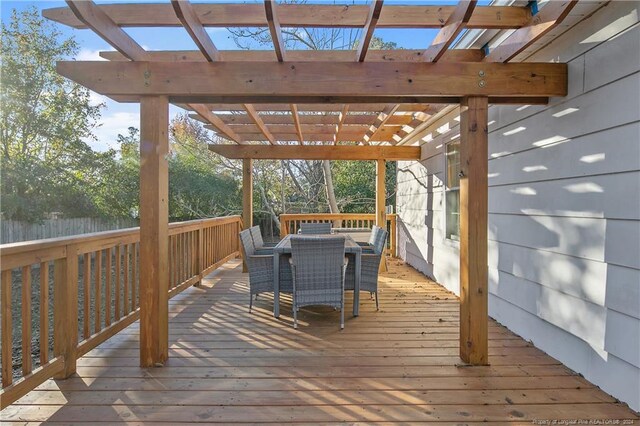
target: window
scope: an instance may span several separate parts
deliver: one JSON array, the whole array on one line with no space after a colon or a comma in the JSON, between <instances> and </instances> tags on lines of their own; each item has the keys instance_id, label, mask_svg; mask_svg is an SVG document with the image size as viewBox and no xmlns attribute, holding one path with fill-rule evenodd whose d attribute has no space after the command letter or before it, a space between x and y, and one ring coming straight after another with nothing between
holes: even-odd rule
<instances>
[{"instance_id":1,"label":"window","mask_svg":"<svg viewBox=\"0 0 640 426\"><path fill-rule=\"evenodd\" d=\"M459 241L459 224L460 208L459 185L460 179L459 175L460 171L460 142L456 141L446 145L445 152L446 171L445 192L445 216L446 238L449 239Z\"/></svg>"}]
</instances>

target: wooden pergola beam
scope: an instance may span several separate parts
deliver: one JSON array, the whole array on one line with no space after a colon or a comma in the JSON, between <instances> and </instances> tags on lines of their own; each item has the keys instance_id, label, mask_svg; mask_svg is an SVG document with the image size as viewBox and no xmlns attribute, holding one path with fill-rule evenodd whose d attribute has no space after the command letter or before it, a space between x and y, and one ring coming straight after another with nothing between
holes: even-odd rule
<instances>
[{"instance_id":1,"label":"wooden pergola beam","mask_svg":"<svg viewBox=\"0 0 640 426\"><path fill-rule=\"evenodd\" d=\"M335 127L335 131L333 136L333 140L334 146L339 141L340 133L347 118L350 106L348 105L350 104L345 104L342 109L342 110L339 115L338 122Z\"/></svg>"},{"instance_id":2,"label":"wooden pergola beam","mask_svg":"<svg viewBox=\"0 0 640 426\"><path fill-rule=\"evenodd\" d=\"M383 0L373 0L370 6L368 14L363 29L356 54L356 60L359 62L364 62L366 56L369 49L369 46L379 19L383 4Z\"/></svg>"},{"instance_id":3,"label":"wooden pergola beam","mask_svg":"<svg viewBox=\"0 0 640 426\"><path fill-rule=\"evenodd\" d=\"M234 103L274 102L283 103L333 103L375 102L384 98L389 103L423 102L430 103L454 103L464 96L527 97L567 96L567 63L515 63L503 64L481 63L361 63L356 66L351 63L313 63L303 62L273 63L261 62L241 63L221 62L175 63L141 62L117 63L94 61L62 61L57 63L57 71L62 75L100 94L111 95L137 96L150 94L168 96L173 103L203 103L219 101Z\"/></svg>"},{"instance_id":4,"label":"wooden pergola beam","mask_svg":"<svg viewBox=\"0 0 640 426\"><path fill-rule=\"evenodd\" d=\"M285 47L282 35L281 27L277 12L277 6L274 0L264 0L265 12L269 29L274 47L277 59L280 63L285 61Z\"/></svg>"},{"instance_id":5,"label":"wooden pergola beam","mask_svg":"<svg viewBox=\"0 0 640 426\"><path fill-rule=\"evenodd\" d=\"M354 62L353 50L286 50L286 57L287 61L299 61L306 62L310 61L329 62ZM398 49L394 50L382 49L368 50L366 58L368 62L423 62L424 50L412 49ZM148 61L161 62L202 62L206 61L200 50L181 50L179 51L147 51ZM273 62L273 52L266 50L219 50L220 61L258 61ZM453 49L445 51L440 61L455 62L479 62L485 57L480 49ZM129 59L116 51L100 51L100 56L111 61L125 61Z\"/></svg>"},{"instance_id":6,"label":"wooden pergola beam","mask_svg":"<svg viewBox=\"0 0 640 426\"><path fill-rule=\"evenodd\" d=\"M338 4L333 5L323 4L306 5L302 4L278 4L280 24L287 27L309 27L352 28L363 27L370 10L369 5L352 5L348 7ZM440 28L457 7L441 5L388 5L383 8L377 24L377 28ZM193 8L200 22L206 27L268 27L263 4L194 4ZM104 4L98 6L120 27L178 27L182 26L170 4ZM531 17L531 13L528 7L505 6L477 6L466 28L503 29L513 29L525 26ZM88 27L66 7L44 9L43 16L54 21L79 29Z\"/></svg>"},{"instance_id":7,"label":"wooden pergola beam","mask_svg":"<svg viewBox=\"0 0 640 426\"><path fill-rule=\"evenodd\" d=\"M337 142L354 142L361 145L366 130L342 130L337 138ZM330 130L326 131L305 132L305 141L310 142L334 142L334 133ZM248 131L237 129L237 126L233 128L243 141L269 141L259 130ZM398 129L397 125L389 128L385 128L371 140L371 143L376 142L389 142ZM296 132L271 132L276 141L283 142L294 142L299 143L299 138ZM216 127L209 125L203 126L210 130L217 131Z\"/></svg>"},{"instance_id":8,"label":"wooden pergola beam","mask_svg":"<svg viewBox=\"0 0 640 426\"><path fill-rule=\"evenodd\" d=\"M239 144L246 143L243 139L225 123L221 120L204 105L196 104L188 104L188 107L197 113L205 120L210 123L210 125L214 127L216 131L224 137Z\"/></svg>"},{"instance_id":9,"label":"wooden pergola beam","mask_svg":"<svg viewBox=\"0 0 640 426\"><path fill-rule=\"evenodd\" d=\"M258 113L255 109L251 104L244 104L243 106L247 113L251 118L260 131L269 142L270 144L275 145L276 141L273 135L262 120Z\"/></svg>"},{"instance_id":10,"label":"wooden pergola beam","mask_svg":"<svg viewBox=\"0 0 640 426\"><path fill-rule=\"evenodd\" d=\"M372 117L364 124L369 124L389 103L353 103L349 105L349 114L346 121L349 122L361 114L366 117ZM313 112L319 114L305 114L301 115L301 120L311 117L317 117L330 112L339 112L343 110L344 104L324 103L298 103L297 105L299 112ZM290 113L290 104L278 103L253 103L254 108L260 112L279 112ZM393 119L400 117L399 113L411 113L422 111L430 106L428 103L407 103L401 105ZM224 111L237 111L242 112L242 108L238 104L224 103L209 103L205 105L212 111L218 111L222 113ZM278 114L276 115L265 115L264 120L270 124L269 120L274 120L278 117L290 117L290 115ZM336 115L332 115L325 116L333 120L332 123L337 123ZM292 119L288 122L292 123Z\"/></svg>"},{"instance_id":11,"label":"wooden pergola beam","mask_svg":"<svg viewBox=\"0 0 640 426\"><path fill-rule=\"evenodd\" d=\"M171 2L176 14L176 15L199 49L207 61L211 62L220 60L220 55L216 47L200 21L191 3L187 0L172 0Z\"/></svg>"},{"instance_id":12,"label":"wooden pergola beam","mask_svg":"<svg viewBox=\"0 0 640 426\"><path fill-rule=\"evenodd\" d=\"M442 126L452 121L460 115L460 109L458 105L448 105L432 116L430 119L419 126L412 132L396 144L399 145L404 145L408 143L412 143L423 138L432 133Z\"/></svg>"},{"instance_id":13,"label":"wooden pergola beam","mask_svg":"<svg viewBox=\"0 0 640 426\"><path fill-rule=\"evenodd\" d=\"M392 138L390 142L394 145L398 144L403 139L414 131L417 127L421 125L427 121L434 115L431 114L439 112L437 110L432 108L421 112L414 113L411 117L411 121L401 126L401 127Z\"/></svg>"},{"instance_id":14,"label":"wooden pergola beam","mask_svg":"<svg viewBox=\"0 0 640 426\"><path fill-rule=\"evenodd\" d=\"M477 2L476 0L465 0L459 2L454 11L433 40L430 47L424 53L424 60L428 62L437 62L444 54L448 48L465 26L471 17Z\"/></svg>"},{"instance_id":15,"label":"wooden pergola beam","mask_svg":"<svg viewBox=\"0 0 640 426\"><path fill-rule=\"evenodd\" d=\"M400 105L396 104L387 106L378 116L374 124L369 127L363 138L363 144L368 145L380 131L386 123L390 118L398 109Z\"/></svg>"},{"instance_id":16,"label":"wooden pergola beam","mask_svg":"<svg viewBox=\"0 0 640 426\"><path fill-rule=\"evenodd\" d=\"M79 20L83 22L86 27L92 30L129 60L147 60L147 52L109 17L103 10L92 1L78 0L68 0L67 3L70 9Z\"/></svg>"},{"instance_id":17,"label":"wooden pergola beam","mask_svg":"<svg viewBox=\"0 0 640 426\"><path fill-rule=\"evenodd\" d=\"M295 104L291 104L290 106L292 119L293 119L296 131L299 141L300 145L304 143L304 139L301 124L300 118L297 105Z\"/></svg>"},{"instance_id":18,"label":"wooden pergola beam","mask_svg":"<svg viewBox=\"0 0 640 426\"><path fill-rule=\"evenodd\" d=\"M550 1L541 9L539 13L532 17L526 25L517 30L491 52L485 59L488 62L506 62L512 59L561 23L578 2L577 0L564 0L562 1Z\"/></svg>"},{"instance_id":19,"label":"wooden pergola beam","mask_svg":"<svg viewBox=\"0 0 640 426\"><path fill-rule=\"evenodd\" d=\"M303 146L297 145L278 145L274 146L268 145L211 145L208 149L229 159L266 159L281 160L290 159L313 160L373 160L384 159L388 161L415 160L420 159L420 148L409 146L402 147L382 146L354 146L340 145L336 146L308 145Z\"/></svg>"}]
</instances>

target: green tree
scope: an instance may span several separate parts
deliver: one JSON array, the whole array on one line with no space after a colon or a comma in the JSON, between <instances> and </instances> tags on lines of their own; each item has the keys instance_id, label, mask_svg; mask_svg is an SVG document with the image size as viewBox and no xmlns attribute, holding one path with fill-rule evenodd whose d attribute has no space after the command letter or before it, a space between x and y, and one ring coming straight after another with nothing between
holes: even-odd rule
<instances>
[{"instance_id":1,"label":"green tree","mask_svg":"<svg viewBox=\"0 0 640 426\"><path fill-rule=\"evenodd\" d=\"M199 123L190 119L185 115L180 115L171 122L171 156L169 160L169 214L175 220L183 220L236 214L241 210L240 201L240 175L237 168L222 163L222 159L210 151L207 146L208 141L207 132Z\"/></svg>"},{"instance_id":2,"label":"green tree","mask_svg":"<svg viewBox=\"0 0 640 426\"><path fill-rule=\"evenodd\" d=\"M92 106L89 101L89 91L57 74L55 67L56 61L75 56L79 47L73 38L63 39L61 34L53 24L40 17L38 10L34 7L19 13L14 10L9 23L1 27L1 52L2 57L0 87L0 144L2 164L2 184L1 188L2 208L5 218L28 220L40 220L47 212L60 211L72 216L97 214L97 210L83 182L86 174L95 164L94 153L85 141L93 138L92 131L99 116L101 106Z\"/></svg>"}]
</instances>

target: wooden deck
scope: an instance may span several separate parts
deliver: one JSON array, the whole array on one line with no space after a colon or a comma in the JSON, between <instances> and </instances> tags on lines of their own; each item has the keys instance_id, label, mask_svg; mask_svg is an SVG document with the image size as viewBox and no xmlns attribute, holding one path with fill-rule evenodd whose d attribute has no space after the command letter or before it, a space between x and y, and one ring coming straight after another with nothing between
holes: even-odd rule
<instances>
[{"instance_id":1,"label":"wooden deck","mask_svg":"<svg viewBox=\"0 0 640 426\"><path fill-rule=\"evenodd\" d=\"M272 318L272 299L261 295L252 314L248 314L247 275L241 273L240 263L235 259L209 276L199 288L188 289L170 302L170 360L164 368L143 369L138 367L138 323L134 324L78 360L78 377L57 381L50 380L0 413L4 422L116 423L121 422L176 423L248 423L415 422L419 421L448 423L513 422L531 425L533 420L580 420L631 419L638 423L638 417L628 408L492 320L489 327L491 367L468 367L458 364L458 298L399 261L392 261L389 272L381 279L381 310L376 313L374 302L362 297L360 318L348 316L344 332L339 330L337 312L322 308L304 309L298 332L292 328L289 299L284 297L280 321Z\"/></svg>"}]
</instances>

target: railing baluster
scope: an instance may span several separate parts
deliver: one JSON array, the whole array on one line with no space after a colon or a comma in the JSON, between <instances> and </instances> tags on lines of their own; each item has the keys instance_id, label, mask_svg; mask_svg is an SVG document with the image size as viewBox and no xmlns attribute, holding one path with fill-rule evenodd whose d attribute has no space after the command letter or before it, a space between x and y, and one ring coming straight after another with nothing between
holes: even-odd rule
<instances>
[{"instance_id":1,"label":"railing baluster","mask_svg":"<svg viewBox=\"0 0 640 426\"><path fill-rule=\"evenodd\" d=\"M138 247L138 243L132 243L132 278L131 289L132 299L131 301L132 311L136 310L138 305L136 296L137 290L136 288L138 284L138 262L137 257L138 259L137 251Z\"/></svg>"},{"instance_id":2,"label":"railing baluster","mask_svg":"<svg viewBox=\"0 0 640 426\"><path fill-rule=\"evenodd\" d=\"M1 320L2 342L1 356L2 354L2 386L6 387L12 384L13 372L12 354L13 350L12 343L13 343L12 322L11 295L12 279L12 270L6 270L1 272L1 288L0 292L1 298L1 306L0 310L2 315Z\"/></svg>"},{"instance_id":3,"label":"railing baluster","mask_svg":"<svg viewBox=\"0 0 640 426\"><path fill-rule=\"evenodd\" d=\"M40 349L40 364L43 365L48 362L49 342L49 266L48 262L41 262L40 265L40 321L39 325L40 329L39 333L40 337L39 347Z\"/></svg>"},{"instance_id":4,"label":"railing baluster","mask_svg":"<svg viewBox=\"0 0 640 426\"><path fill-rule=\"evenodd\" d=\"M183 259L183 243L182 239L183 235L181 234L177 234L178 244L178 259L177 263L178 271L178 275L177 284L181 283L183 279L183 268L184 264Z\"/></svg>"},{"instance_id":5,"label":"railing baluster","mask_svg":"<svg viewBox=\"0 0 640 426\"><path fill-rule=\"evenodd\" d=\"M94 320L95 318L94 327L94 333L98 333L101 329L101 291L102 269L102 250L95 251L94 272L95 272L94 285L95 294L94 299Z\"/></svg>"},{"instance_id":6,"label":"railing baluster","mask_svg":"<svg viewBox=\"0 0 640 426\"><path fill-rule=\"evenodd\" d=\"M32 372L31 340L32 325L31 320L31 266L22 266L22 285L21 300L22 304L21 308L22 318L21 316L22 324L22 372L24 376Z\"/></svg>"},{"instance_id":7,"label":"railing baluster","mask_svg":"<svg viewBox=\"0 0 640 426\"><path fill-rule=\"evenodd\" d=\"M111 293L112 271L112 252L111 248L105 249L105 327L111 326Z\"/></svg>"},{"instance_id":8,"label":"railing baluster","mask_svg":"<svg viewBox=\"0 0 640 426\"><path fill-rule=\"evenodd\" d=\"M115 248L115 302L114 315L115 321L119 321L121 314L121 297L120 293L121 287L121 260L120 245L118 244Z\"/></svg>"},{"instance_id":9,"label":"railing baluster","mask_svg":"<svg viewBox=\"0 0 640 426\"><path fill-rule=\"evenodd\" d=\"M91 270L91 253L85 253L83 257L83 308L84 312L83 319L83 338L87 339L91 336L90 325L91 294L90 292Z\"/></svg>"},{"instance_id":10,"label":"railing baluster","mask_svg":"<svg viewBox=\"0 0 640 426\"><path fill-rule=\"evenodd\" d=\"M125 316L129 314L129 294L130 272L130 244L124 244L124 271L123 294L123 307Z\"/></svg>"}]
</instances>

